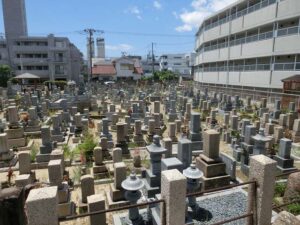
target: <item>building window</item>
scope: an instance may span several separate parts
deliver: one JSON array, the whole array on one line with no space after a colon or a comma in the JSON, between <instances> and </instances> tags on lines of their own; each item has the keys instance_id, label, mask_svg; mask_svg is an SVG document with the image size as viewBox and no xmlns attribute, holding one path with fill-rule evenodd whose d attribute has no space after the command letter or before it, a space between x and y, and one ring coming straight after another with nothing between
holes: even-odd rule
<instances>
[{"instance_id":1,"label":"building window","mask_svg":"<svg viewBox=\"0 0 300 225\"><path fill-rule=\"evenodd\" d=\"M55 43L55 47L61 48L65 47L65 43L62 41L56 41Z\"/></svg>"},{"instance_id":2,"label":"building window","mask_svg":"<svg viewBox=\"0 0 300 225\"><path fill-rule=\"evenodd\" d=\"M179 63L174 63L174 66L181 66L183 64Z\"/></svg>"},{"instance_id":3,"label":"building window","mask_svg":"<svg viewBox=\"0 0 300 225\"><path fill-rule=\"evenodd\" d=\"M55 61L60 62L64 61L63 60L63 53L55 53Z\"/></svg>"},{"instance_id":4,"label":"building window","mask_svg":"<svg viewBox=\"0 0 300 225\"><path fill-rule=\"evenodd\" d=\"M133 64L120 64L120 69L123 70L133 70L134 68Z\"/></svg>"},{"instance_id":5,"label":"building window","mask_svg":"<svg viewBox=\"0 0 300 225\"><path fill-rule=\"evenodd\" d=\"M55 68L55 74L61 75L64 74L64 66L60 65L56 65Z\"/></svg>"}]
</instances>

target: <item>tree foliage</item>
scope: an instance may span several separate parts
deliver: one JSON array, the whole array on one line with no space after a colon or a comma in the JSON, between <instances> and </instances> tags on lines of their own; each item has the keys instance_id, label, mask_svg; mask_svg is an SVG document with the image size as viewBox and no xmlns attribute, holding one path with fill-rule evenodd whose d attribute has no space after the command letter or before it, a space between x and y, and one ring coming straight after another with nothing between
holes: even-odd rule
<instances>
[{"instance_id":1,"label":"tree foliage","mask_svg":"<svg viewBox=\"0 0 300 225\"><path fill-rule=\"evenodd\" d=\"M7 65L0 65L0 86L3 87L7 87L7 82L10 78L11 74L11 70L9 66Z\"/></svg>"},{"instance_id":2,"label":"tree foliage","mask_svg":"<svg viewBox=\"0 0 300 225\"><path fill-rule=\"evenodd\" d=\"M142 78L145 80L163 81L179 80L178 79L178 75L171 71L167 70L165 71L158 71L154 72L153 76Z\"/></svg>"}]
</instances>

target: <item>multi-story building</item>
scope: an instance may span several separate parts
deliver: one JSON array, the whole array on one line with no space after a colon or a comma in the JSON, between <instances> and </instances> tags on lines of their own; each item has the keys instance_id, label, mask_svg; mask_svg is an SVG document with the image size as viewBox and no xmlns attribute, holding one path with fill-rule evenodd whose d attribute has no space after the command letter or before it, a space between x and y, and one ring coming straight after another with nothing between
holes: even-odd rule
<instances>
[{"instance_id":1,"label":"multi-story building","mask_svg":"<svg viewBox=\"0 0 300 225\"><path fill-rule=\"evenodd\" d=\"M105 58L105 39L103 37L99 37L96 39L97 51L97 58Z\"/></svg>"},{"instance_id":2,"label":"multi-story building","mask_svg":"<svg viewBox=\"0 0 300 225\"><path fill-rule=\"evenodd\" d=\"M160 56L160 69L161 71L165 70L169 70L172 71L185 78L192 78L192 69L194 62L195 54L193 53L189 54L165 54Z\"/></svg>"},{"instance_id":3,"label":"multi-story building","mask_svg":"<svg viewBox=\"0 0 300 225\"><path fill-rule=\"evenodd\" d=\"M212 15L204 20L199 29L196 35L196 58L194 80L203 83L218 85L241 86L254 88L271 89L278 90L282 88L282 79L292 76L300 70L300 0L240 0L235 3Z\"/></svg>"},{"instance_id":4,"label":"multi-story building","mask_svg":"<svg viewBox=\"0 0 300 225\"><path fill-rule=\"evenodd\" d=\"M24 0L2 0L3 6L3 13L6 39L0 39L0 64L8 64L17 76L18 75L27 72L39 76L41 80L52 80L56 79L63 80L73 80L78 81L81 71L82 59L82 55L75 45L70 42L68 38L64 37L56 37L50 34L46 37L33 37L27 35L26 13Z\"/></svg>"}]
</instances>

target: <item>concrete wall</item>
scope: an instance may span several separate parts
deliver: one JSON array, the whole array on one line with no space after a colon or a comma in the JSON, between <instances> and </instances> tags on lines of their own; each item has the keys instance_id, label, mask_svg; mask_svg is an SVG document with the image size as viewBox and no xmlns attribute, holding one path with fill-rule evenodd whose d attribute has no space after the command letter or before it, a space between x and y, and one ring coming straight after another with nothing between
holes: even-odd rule
<instances>
[{"instance_id":1,"label":"concrete wall","mask_svg":"<svg viewBox=\"0 0 300 225\"><path fill-rule=\"evenodd\" d=\"M244 24L243 29L246 30L255 27L260 26L269 22L273 22L276 16L276 4L273 4L269 6L253 12L249 14L245 15L244 20Z\"/></svg>"},{"instance_id":2,"label":"concrete wall","mask_svg":"<svg viewBox=\"0 0 300 225\"><path fill-rule=\"evenodd\" d=\"M299 16L300 12L300 1L298 0L286 0L284 1L279 1L278 6L278 13L277 17L278 19L282 19Z\"/></svg>"},{"instance_id":3,"label":"concrete wall","mask_svg":"<svg viewBox=\"0 0 300 225\"><path fill-rule=\"evenodd\" d=\"M290 36L285 36L277 37L275 40L275 45L274 52L277 54L295 54L300 53L300 36L298 35L292 35Z\"/></svg>"}]
</instances>

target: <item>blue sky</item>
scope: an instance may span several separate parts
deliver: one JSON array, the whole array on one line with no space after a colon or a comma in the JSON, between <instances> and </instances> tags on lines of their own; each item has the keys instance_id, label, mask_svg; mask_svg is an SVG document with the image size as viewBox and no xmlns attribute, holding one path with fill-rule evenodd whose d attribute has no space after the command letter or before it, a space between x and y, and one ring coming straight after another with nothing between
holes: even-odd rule
<instances>
[{"instance_id":1,"label":"blue sky","mask_svg":"<svg viewBox=\"0 0 300 225\"><path fill-rule=\"evenodd\" d=\"M132 54L145 56L151 49L151 42L157 43L154 48L156 56L165 53L180 53L193 51L194 47L195 33L202 20L211 13L236 0L26 0L26 6L28 29L30 35L39 36L43 36L53 32L56 36L67 36L85 55L86 51L86 37L78 32L86 28L93 28L99 30L104 30L104 36L106 43L106 54L108 57L113 56L120 56L122 51ZM3 22L3 18L0 21L0 33L4 33ZM142 33L143 35L133 35L128 33ZM144 35L145 34L158 34L156 35ZM2 14L2 4L0 7Z\"/></svg>"}]
</instances>

